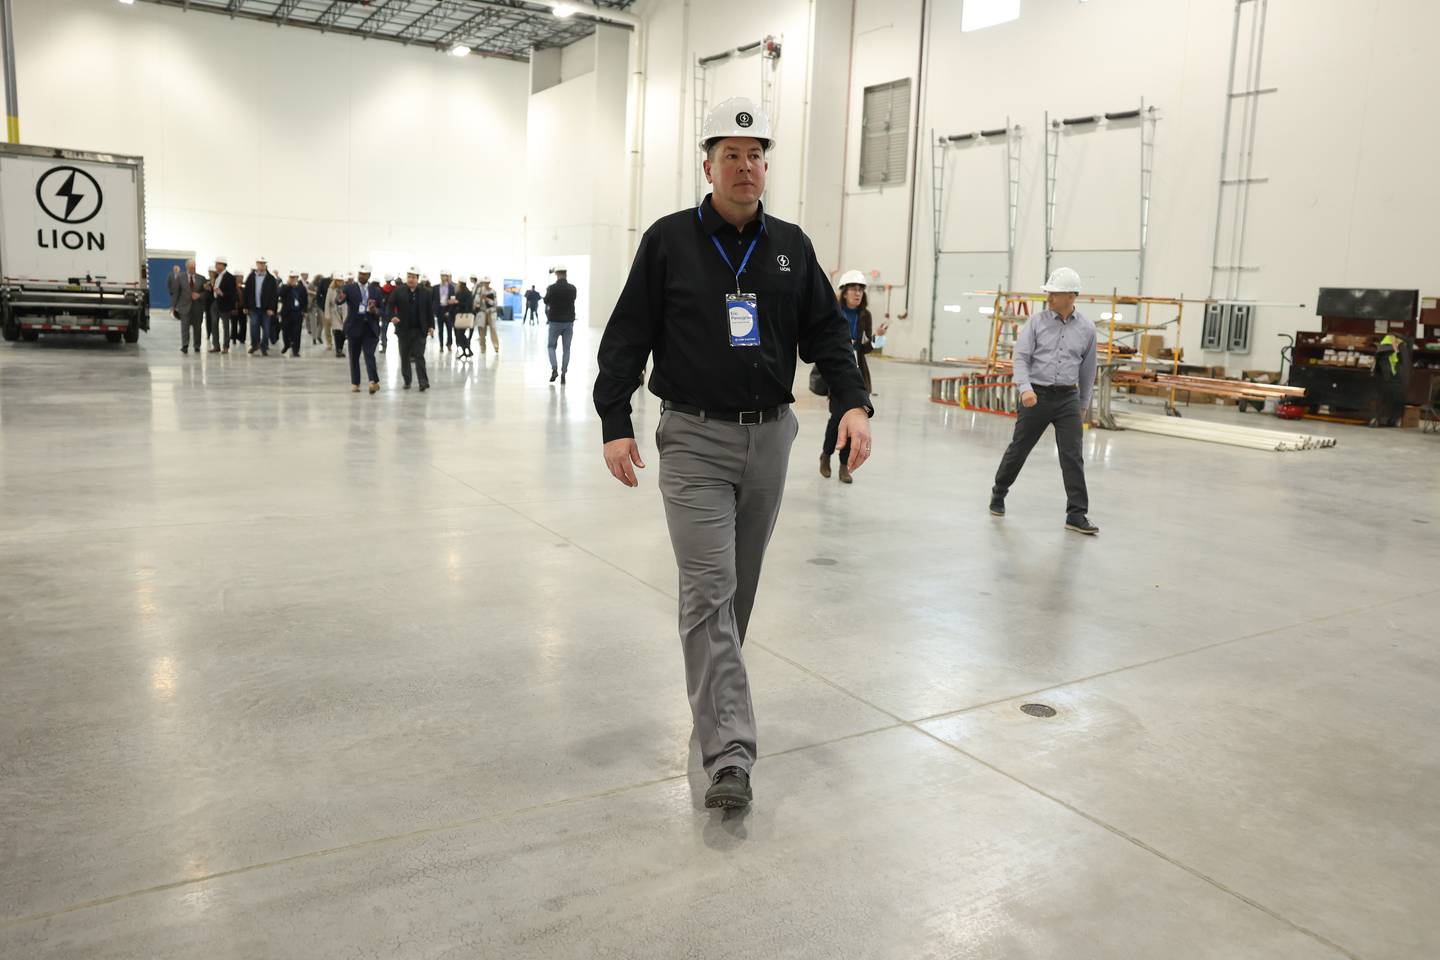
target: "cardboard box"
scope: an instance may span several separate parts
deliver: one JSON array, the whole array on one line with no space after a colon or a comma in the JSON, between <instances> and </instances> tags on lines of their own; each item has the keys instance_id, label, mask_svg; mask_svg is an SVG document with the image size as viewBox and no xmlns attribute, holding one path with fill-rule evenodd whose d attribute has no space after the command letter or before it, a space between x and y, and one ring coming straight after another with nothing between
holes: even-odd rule
<instances>
[{"instance_id":1,"label":"cardboard box","mask_svg":"<svg viewBox=\"0 0 1440 960\"><path fill-rule=\"evenodd\" d=\"M1154 358L1161 358L1165 345L1163 335L1155 334L1142 334L1139 338L1138 354Z\"/></svg>"},{"instance_id":2,"label":"cardboard box","mask_svg":"<svg viewBox=\"0 0 1440 960\"><path fill-rule=\"evenodd\" d=\"M1401 428L1418 428L1420 424L1420 406L1406 406L1403 413L1400 424Z\"/></svg>"},{"instance_id":3,"label":"cardboard box","mask_svg":"<svg viewBox=\"0 0 1440 960\"><path fill-rule=\"evenodd\" d=\"M1340 334L1333 334L1333 345L1338 349L1352 349L1365 348L1371 346L1371 337L1364 335Z\"/></svg>"}]
</instances>

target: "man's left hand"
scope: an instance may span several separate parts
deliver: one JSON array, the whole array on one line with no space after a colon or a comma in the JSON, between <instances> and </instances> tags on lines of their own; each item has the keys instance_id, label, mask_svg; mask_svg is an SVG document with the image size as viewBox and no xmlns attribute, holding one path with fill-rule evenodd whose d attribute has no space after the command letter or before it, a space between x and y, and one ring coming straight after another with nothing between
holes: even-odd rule
<instances>
[{"instance_id":1,"label":"man's left hand","mask_svg":"<svg viewBox=\"0 0 1440 960\"><path fill-rule=\"evenodd\" d=\"M836 445L836 449L843 449L848 445L850 449L848 471L855 472L870 458L872 443L869 418L864 408L852 408L844 414L839 424Z\"/></svg>"}]
</instances>

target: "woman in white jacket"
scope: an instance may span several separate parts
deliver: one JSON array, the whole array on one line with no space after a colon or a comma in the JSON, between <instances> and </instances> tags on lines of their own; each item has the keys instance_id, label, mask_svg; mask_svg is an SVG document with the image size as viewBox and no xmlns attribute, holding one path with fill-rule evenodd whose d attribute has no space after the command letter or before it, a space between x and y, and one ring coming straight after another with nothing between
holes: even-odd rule
<instances>
[{"instance_id":1,"label":"woman in white jacket","mask_svg":"<svg viewBox=\"0 0 1440 960\"><path fill-rule=\"evenodd\" d=\"M331 283L325 302L325 314L335 347L335 356L344 357L345 336L344 329L347 310L344 303L339 298L343 284L337 273Z\"/></svg>"}]
</instances>

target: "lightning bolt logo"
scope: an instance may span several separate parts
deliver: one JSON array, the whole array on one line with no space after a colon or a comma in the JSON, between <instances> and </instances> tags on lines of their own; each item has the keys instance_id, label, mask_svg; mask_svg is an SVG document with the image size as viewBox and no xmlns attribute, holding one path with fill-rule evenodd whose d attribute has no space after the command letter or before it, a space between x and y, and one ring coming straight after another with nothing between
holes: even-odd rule
<instances>
[{"instance_id":1,"label":"lightning bolt logo","mask_svg":"<svg viewBox=\"0 0 1440 960\"><path fill-rule=\"evenodd\" d=\"M35 191L36 198L45 214L61 222L73 225L90 221L99 213L103 203L103 192L97 179L82 168L70 165L51 167L37 180Z\"/></svg>"},{"instance_id":2,"label":"lightning bolt logo","mask_svg":"<svg viewBox=\"0 0 1440 960\"><path fill-rule=\"evenodd\" d=\"M68 221L76 208L86 197L85 193L76 191L75 186L76 172L71 172L68 178L56 193L56 197L63 197L67 200L63 219Z\"/></svg>"}]
</instances>

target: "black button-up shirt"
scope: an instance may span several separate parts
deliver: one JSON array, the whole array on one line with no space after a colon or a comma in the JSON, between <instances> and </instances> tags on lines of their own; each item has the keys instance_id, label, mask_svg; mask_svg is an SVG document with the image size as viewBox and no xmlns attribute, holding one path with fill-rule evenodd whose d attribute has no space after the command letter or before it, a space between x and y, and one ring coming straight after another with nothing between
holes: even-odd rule
<instances>
[{"instance_id":1,"label":"black button-up shirt","mask_svg":"<svg viewBox=\"0 0 1440 960\"><path fill-rule=\"evenodd\" d=\"M602 336L594 398L606 441L634 437L630 400L652 351L656 360L648 389L661 399L718 412L757 411L793 401L796 356L818 365L834 396L846 409L871 407L834 291L817 261L812 244L798 226L761 213L740 232L715 212L708 196L698 209L690 208L660 219L643 235L628 279ZM734 268L739 268L752 239L759 238L738 283L741 292L757 295L760 345L732 348L726 296L737 291L737 277L710 238L717 238Z\"/></svg>"}]
</instances>

